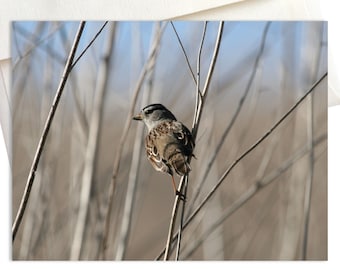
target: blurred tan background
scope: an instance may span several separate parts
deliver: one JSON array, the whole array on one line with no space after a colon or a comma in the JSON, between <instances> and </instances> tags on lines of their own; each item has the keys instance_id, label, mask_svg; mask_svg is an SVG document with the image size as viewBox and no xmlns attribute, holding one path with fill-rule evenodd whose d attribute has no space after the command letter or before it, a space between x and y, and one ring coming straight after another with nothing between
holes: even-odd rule
<instances>
[{"instance_id":1,"label":"blurred tan background","mask_svg":"<svg viewBox=\"0 0 340 270\"><path fill-rule=\"evenodd\" d=\"M158 256L165 245L174 198L170 177L154 171L147 160L142 146L145 134L141 123L132 122L123 144L120 142L137 83L153 44L158 48L153 64L145 77L133 111L138 112L146 103L159 102L168 107L180 121L191 127L195 103L195 85L172 26L149 22L110 22L71 72L48 137L38 169L27 209L16 239L13 244L13 260L32 260L104 259L153 260ZM299 259L327 260L327 82L323 81L301 105L262 143L235 167L209 202L202 209L184 232L180 259L185 260L234 260ZM230 165L235 160L273 126L327 70L327 22L241 22L225 22L221 45L197 137L195 152L197 160L192 160L185 217L198 205ZM17 211L37 145L79 23L73 22L14 22L12 26L12 118L13 220ZM204 22L174 22L192 68L195 72L198 51ZM210 22L208 26L202 54L201 81L203 85L210 62L218 26L218 22ZM112 176L121 145L120 164L115 183L110 220L107 250L102 248ZM122 247L121 241L129 187L133 186L130 227L123 257L116 256ZM276 173L276 177L228 215L228 210L244 197L257 181L269 178ZM86 25L78 51L82 51L104 23L91 22ZM225 138L221 139L238 109L239 113L234 124ZM135 178L131 164L137 154L139 159ZM207 176L203 177L217 148L218 152ZM86 218L81 225L80 210L86 210ZM85 194L86 204L80 204L81 194ZM310 209L306 206L311 191ZM83 226L83 231L78 238L79 226ZM310 214L307 224L304 216ZM88 193L83 189L90 186Z\"/></svg>"}]
</instances>

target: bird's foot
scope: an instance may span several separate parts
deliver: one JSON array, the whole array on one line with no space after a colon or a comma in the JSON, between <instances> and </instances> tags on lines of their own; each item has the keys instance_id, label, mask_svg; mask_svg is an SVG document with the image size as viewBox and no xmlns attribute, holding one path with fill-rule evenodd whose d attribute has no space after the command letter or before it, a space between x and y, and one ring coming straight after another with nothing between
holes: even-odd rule
<instances>
[{"instance_id":1,"label":"bird's foot","mask_svg":"<svg viewBox=\"0 0 340 270\"><path fill-rule=\"evenodd\" d=\"M179 199L185 202L186 202L186 196L180 192L181 191L176 190L176 196L179 196Z\"/></svg>"}]
</instances>

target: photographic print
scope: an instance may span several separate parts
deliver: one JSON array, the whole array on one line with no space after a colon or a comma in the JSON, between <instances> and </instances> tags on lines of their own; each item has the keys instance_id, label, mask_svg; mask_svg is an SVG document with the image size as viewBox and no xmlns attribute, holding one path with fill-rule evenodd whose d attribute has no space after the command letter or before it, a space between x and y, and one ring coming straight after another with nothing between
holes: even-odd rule
<instances>
[{"instance_id":1,"label":"photographic print","mask_svg":"<svg viewBox=\"0 0 340 270\"><path fill-rule=\"evenodd\" d=\"M14 21L11 25L12 79L11 83L12 169L12 260L200 260L226 261L235 260L327 260L327 76L328 26L326 21L91 21Z\"/></svg>"}]
</instances>

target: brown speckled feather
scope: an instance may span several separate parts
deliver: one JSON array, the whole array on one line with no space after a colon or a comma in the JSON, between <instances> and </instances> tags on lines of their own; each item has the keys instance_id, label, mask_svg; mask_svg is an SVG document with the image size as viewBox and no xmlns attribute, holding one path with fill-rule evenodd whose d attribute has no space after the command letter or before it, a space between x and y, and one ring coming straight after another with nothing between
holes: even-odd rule
<instances>
[{"instance_id":1,"label":"brown speckled feather","mask_svg":"<svg viewBox=\"0 0 340 270\"><path fill-rule=\"evenodd\" d=\"M194 144L190 131L180 122L172 120L161 121L157 126L150 130L149 134L146 136L145 145L147 156L152 165L157 171L161 171L173 175L173 170L179 175L183 175L187 173L191 170L189 163L187 162L187 158L192 155Z\"/></svg>"}]
</instances>

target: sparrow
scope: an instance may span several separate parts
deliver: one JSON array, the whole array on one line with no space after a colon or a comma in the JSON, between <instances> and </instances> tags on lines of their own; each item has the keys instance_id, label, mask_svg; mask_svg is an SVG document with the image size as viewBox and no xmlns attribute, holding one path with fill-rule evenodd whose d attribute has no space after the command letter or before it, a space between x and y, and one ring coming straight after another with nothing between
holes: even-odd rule
<instances>
[{"instance_id":1,"label":"sparrow","mask_svg":"<svg viewBox=\"0 0 340 270\"><path fill-rule=\"evenodd\" d=\"M195 145L191 132L189 130L184 124L177 120L173 113L161 104L150 104L143 108L140 113L134 116L132 120L140 120L144 122L148 130L145 140L145 148L147 157L154 169L169 174L172 178L172 182L175 194L180 196L181 200L185 197L177 190L174 178L174 171L177 175L182 176L188 174L191 170L188 158L192 156Z\"/></svg>"}]
</instances>

